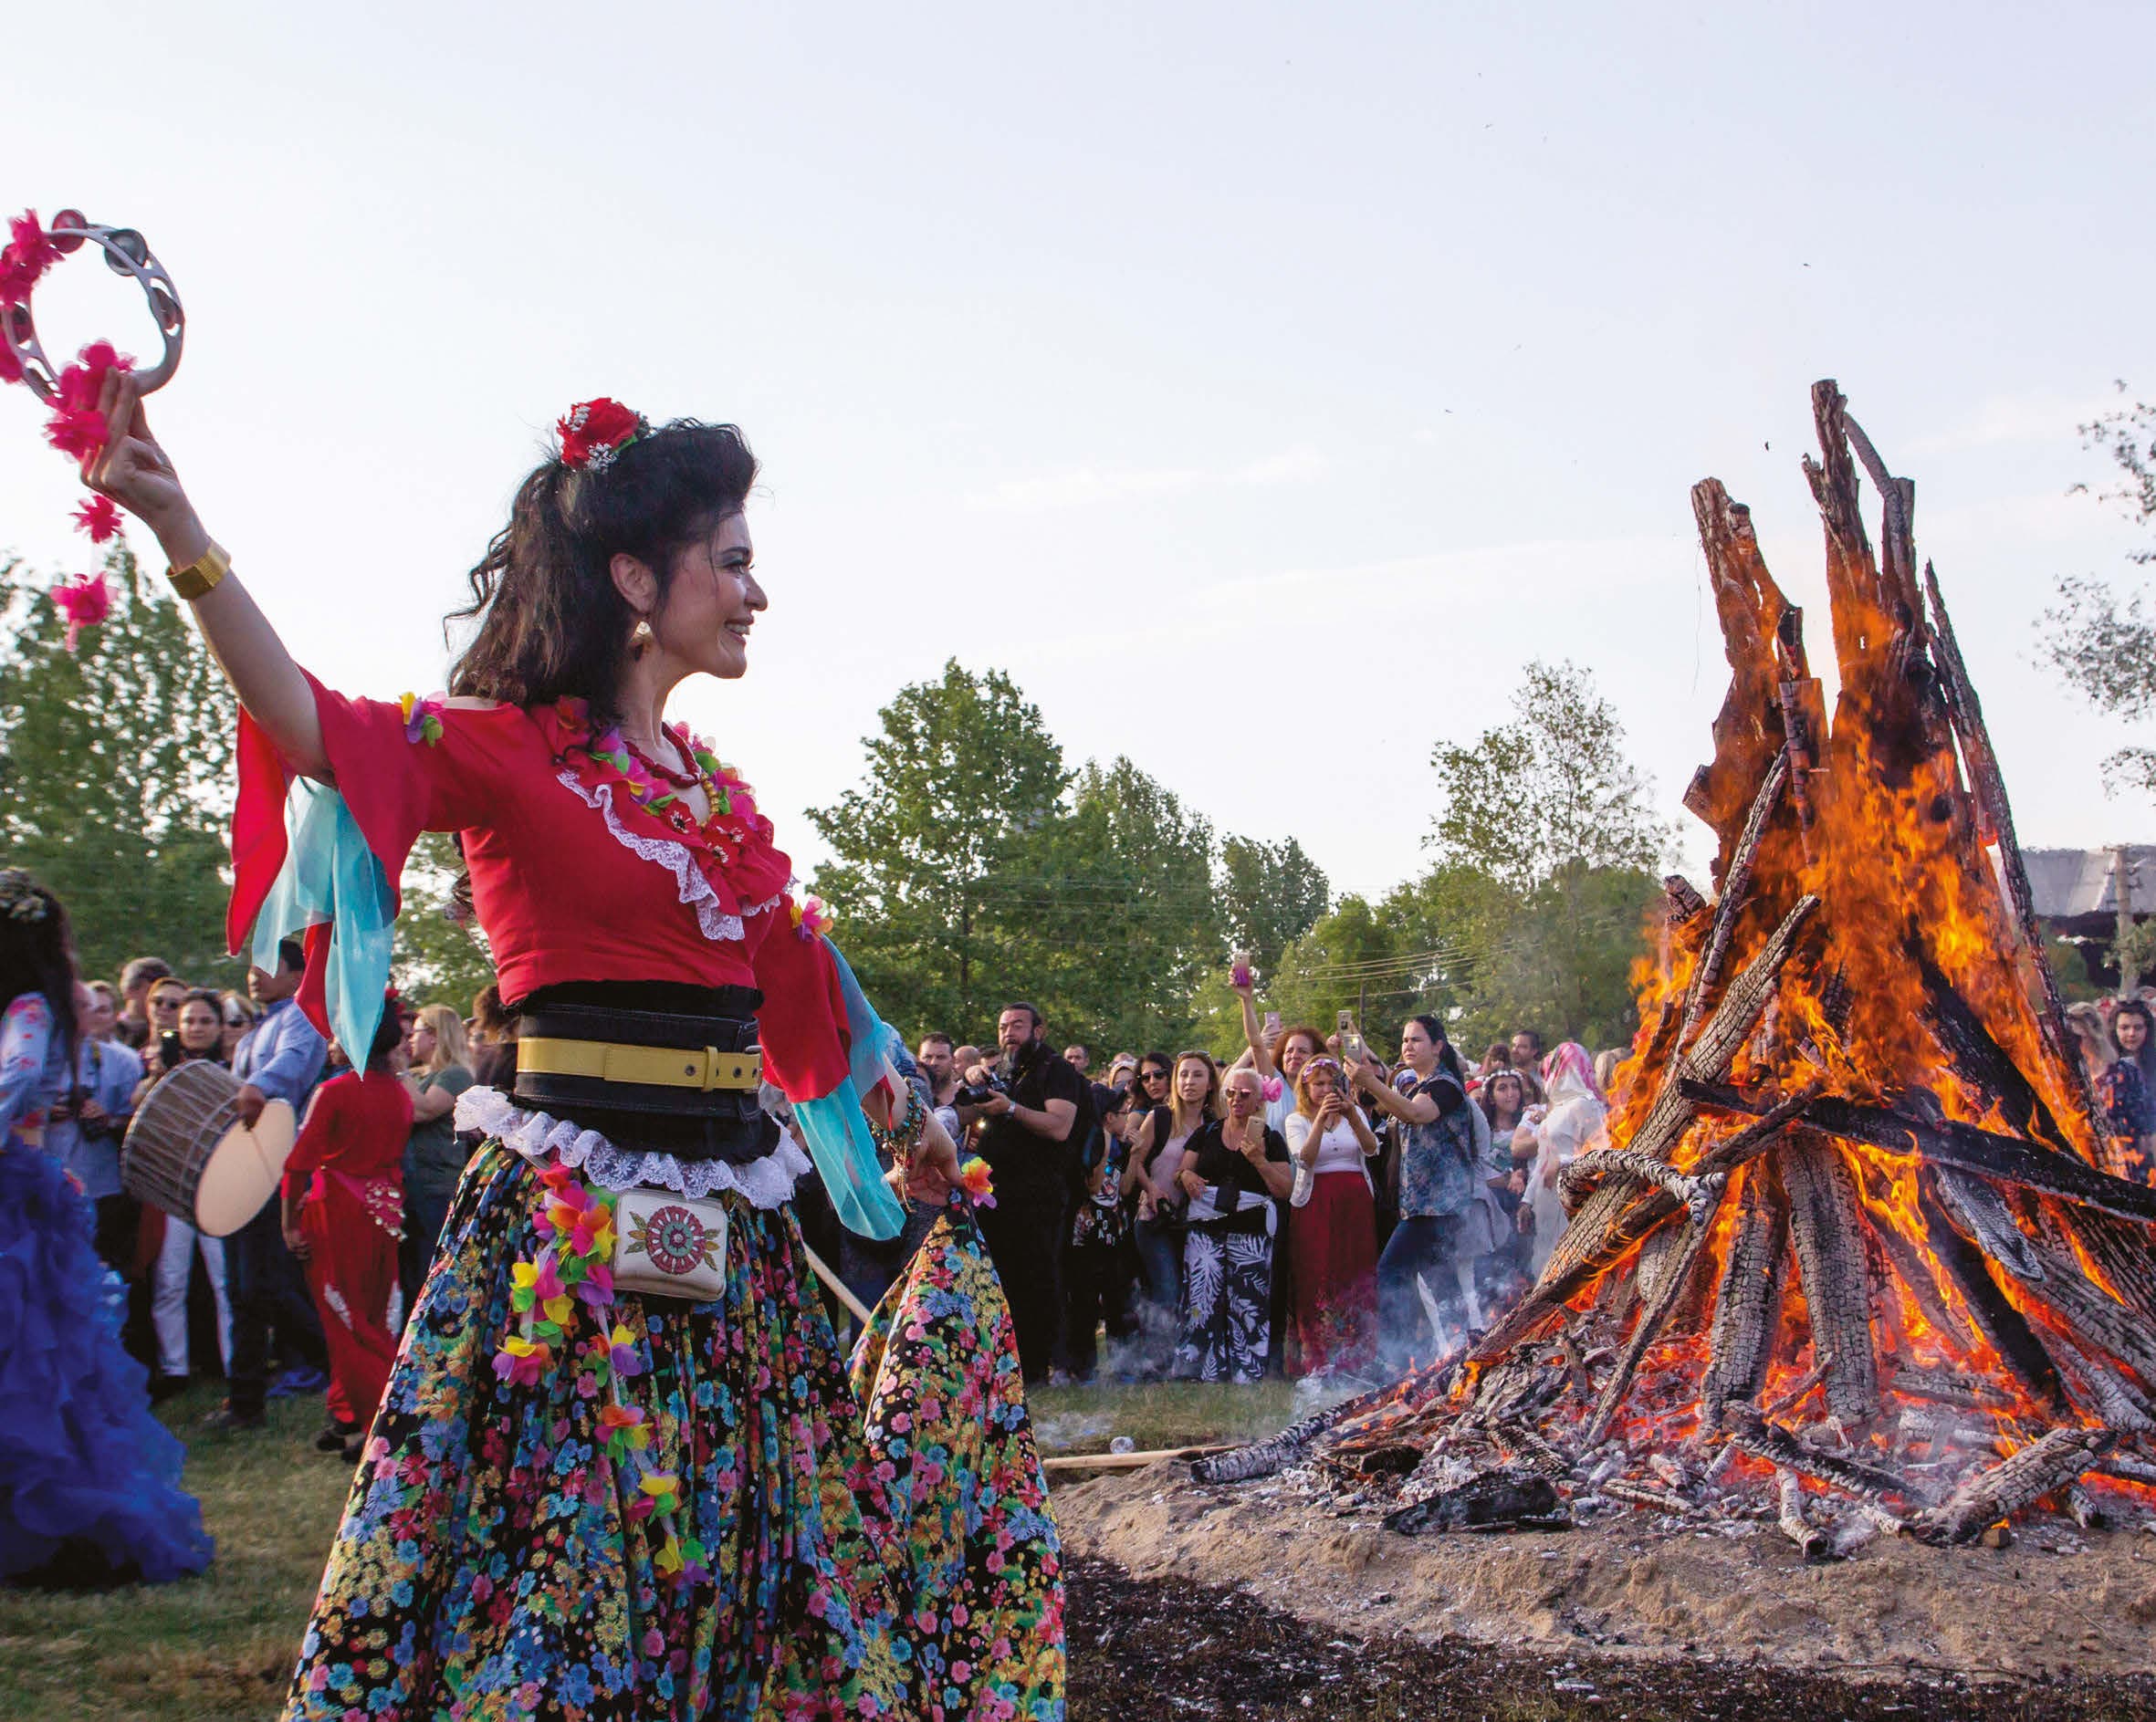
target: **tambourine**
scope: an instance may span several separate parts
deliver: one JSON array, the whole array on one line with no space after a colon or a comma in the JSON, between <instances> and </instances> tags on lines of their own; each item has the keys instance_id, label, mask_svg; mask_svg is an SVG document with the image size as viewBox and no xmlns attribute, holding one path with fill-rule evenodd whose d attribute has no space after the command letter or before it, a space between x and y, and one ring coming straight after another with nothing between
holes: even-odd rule
<instances>
[{"instance_id":1,"label":"tambourine","mask_svg":"<svg viewBox=\"0 0 2156 1722\"><path fill-rule=\"evenodd\" d=\"M173 282L138 230L92 224L77 210L60 210L45 231L54 248L64 255L74 253L87 242L101 246L107 266L116 274L131 277L141 286L162 338L163 352L156 364L131 373L140 392L147 395L170 381L178 368L183 343L184 316ZM48 404L57 402L58 374L39 343L29 302L26 300L0 310L0 338L22 370L22 380Z\"/></svg>"}]
</instances>

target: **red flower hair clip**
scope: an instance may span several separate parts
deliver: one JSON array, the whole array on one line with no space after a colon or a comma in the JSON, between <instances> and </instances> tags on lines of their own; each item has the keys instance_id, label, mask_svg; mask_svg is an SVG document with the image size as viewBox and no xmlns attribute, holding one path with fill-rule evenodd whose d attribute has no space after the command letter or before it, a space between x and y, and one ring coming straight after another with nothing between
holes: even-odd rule
<instances>
[{"instance_id":1,"label":"red flower hair clip","mask_svg":"<svg viewBox=\"0 0 2156 1722\"><path fill-rule=\"evenodd\" d=\"M652 433L648 422L633 411L609 397L577 403L556 424L560 444L560 459L574 470L604 472L623 449Z\"/></svg>"}]
</instances>

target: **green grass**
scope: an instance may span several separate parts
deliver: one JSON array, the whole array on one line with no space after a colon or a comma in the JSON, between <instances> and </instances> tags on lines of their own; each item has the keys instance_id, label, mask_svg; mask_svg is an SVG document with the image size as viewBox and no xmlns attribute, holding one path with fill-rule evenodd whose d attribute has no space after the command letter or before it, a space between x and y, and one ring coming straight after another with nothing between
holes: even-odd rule
<instances>
[{"instance_id":1,"label":"green grass","mask_svg":"<svg viewBox=\"0 0 2156 1722\"><path fill-rule=\"evenodd\" d=\"M184 1486L199 1498L218 1550L207 1574L169 1585L68 1593L0 1587L0 1722L260 1722L277 1714L351 1477L347 1466L310 1446L324 1416L320 1397L273 1402L267 1433L215 1435L198 1428L217 1395L200 1386L162 1407L163 1419L189 1444ZM1115 1435L1129 1435L1140 1449L1245 1438L1278 1428L1291 1418L1292 1389L1284 1383L1245 1387L1178 1383L1045 1388L1032 1395L1046 1453L1103 1451Z\"/></svg>"},{"instance_id":2,"label":"green grass","mask_svg":"<svg viewBox=\"0 0 2156 1722\"><path fill-rule=\"evenodd\" d=\"M1129 1435L1137 1450L1146 1450L1260 1438L1276 1432L1296 1417L1293 1383L1272 1380L1248 1385L1179 1383L1036 1387L1028 1395L1042 1455L1104 1452L1115 1435Z\"/></svg>"},{"instance_id":3,"label":"green grass","mask_svg":"<svg viewBox=\"0 0 2156 1722\"><path fill-rule=\"evenodd\" d=\"M276 1716L351 1475L340 1460L312 1451L311 1438L325 1420L319 1395L272 1403L267 1433L209 1435L196 1427L218 1396L200 1386L162 1407L163 1419L189 1443L184 1486L199 1498L218 1548L206 1574L167 1585L73 1593L0 1589L0 1719L192 1722Z\"/></svg>"}]
</instances>

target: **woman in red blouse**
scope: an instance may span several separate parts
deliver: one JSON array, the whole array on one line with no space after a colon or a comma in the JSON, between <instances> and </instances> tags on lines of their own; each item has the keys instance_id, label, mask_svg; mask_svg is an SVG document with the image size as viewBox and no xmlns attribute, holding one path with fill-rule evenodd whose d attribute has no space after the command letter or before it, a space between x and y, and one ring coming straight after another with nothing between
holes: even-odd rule
<instances>
[{"instance_id":1,"label":"woman in red blouse","mask_svg":"<svg viewBox=\"0 0 2156 1722\"><path fill-rule=\"evenodd\" d=\"M380 1404L398 1346L388 1324L391 1294L396 1284L403 1213L402 1161L413 1114L411 1097L392 1067L401 1038L400 1017L391 1008L384 1010L364 1071L349 1070L318 1088L286 1168L281 1189L283 1232L288 1246L302 1262L323 1328L330 1364L327 1400L330 1421L316 1445L358 1460L358 1434Z\"/></svg>"},{"instance_id":2,"label":"woman in red blouse","mask_svg":"<svg viewBox=\"0 0 2156 1722\"><path fill-rule=\"evenodd\" d=\"M244 708L232 938L308 932L309 985L347 1045L368 1045L401 866L421 831L455 831L520 1038L513 1093L472 1089L455 1116L488 1138L468 1163L369 1434L293 1683L287 1715L570 1718L1061 1717L1062 1654L1059 1559L1004 1305L948 1138L886 1062L894 1042L821 930L819 906L789 896L791 868L745 782L664 713L686 676L741 677L765 598L743 513L757 465L738 429L682 420L656 429L611 401L574 408L471 578L477 630L442 697L382 703L332 694L298 667L208 537L147 424L130 378L105 379L106 436L83 477L148 522ZM841 1216L871 1236L895 1236L904 1212L877 1177L871 1133L884 1135L916 1194L947 1196L946 1214L877 1312L847 1372L809 1275L790 1198L810 1147Z\"/></svg>"}]
</instances>

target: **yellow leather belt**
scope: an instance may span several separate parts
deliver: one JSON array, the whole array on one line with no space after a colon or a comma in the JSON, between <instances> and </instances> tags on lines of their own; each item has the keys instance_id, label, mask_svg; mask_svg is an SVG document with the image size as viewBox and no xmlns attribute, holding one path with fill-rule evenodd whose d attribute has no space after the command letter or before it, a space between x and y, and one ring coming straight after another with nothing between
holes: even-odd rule
<instances>
[{"instance_id":1,"label":"yellow leather belt","mask_svg":"<svg viewBox=\"0 0 2156 1722\"><path fill-rule=\"evenodd\" d=\"M589 1079L613 1083L698 1090L757 1090L761 1080L761 1051L722 1051L709 1047L698 1049L661 1048L533 1036L515 1042L518 1072Z\"/></svg>"}]
</instances>

